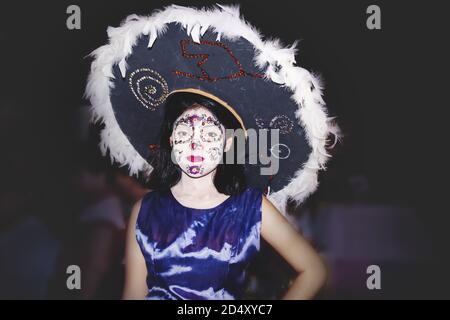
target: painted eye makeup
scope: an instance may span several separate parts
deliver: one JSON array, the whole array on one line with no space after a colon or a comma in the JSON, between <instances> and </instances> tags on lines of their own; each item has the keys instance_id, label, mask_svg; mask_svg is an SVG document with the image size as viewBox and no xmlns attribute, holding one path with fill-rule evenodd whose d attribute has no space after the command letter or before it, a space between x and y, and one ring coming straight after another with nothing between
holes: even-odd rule
<instances>
[{"instance_id":1,"label":"painted eye makeup","mask_svg":"<svg viewBox=\"0 0 450 320\"><path fill-rule=\"evenodd\" d=\"M207 143L216 142L220 142L222 139L223 135L223 131L221 127L213 125L214 126L207 126L201 129L200 135L203 142L209 142Z\"/></svg>"},{"instance_id":2,"label":"painted eye makeup","mask_svg":"<svg viewBox=\"0 0 450 320\"><path fill-rule=\"evenodd\" d=\"M175 128L174 133L174 142L175 144L188 142L192 138L193 134L193 128L185 125L179 125Z\"/></svg>"}]
</instances>

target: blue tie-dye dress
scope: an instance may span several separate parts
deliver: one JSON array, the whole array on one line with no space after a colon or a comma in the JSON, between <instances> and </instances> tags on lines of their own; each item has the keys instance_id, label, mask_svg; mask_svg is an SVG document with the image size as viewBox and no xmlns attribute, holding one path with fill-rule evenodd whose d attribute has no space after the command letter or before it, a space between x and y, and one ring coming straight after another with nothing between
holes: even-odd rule
<instances>
[{"instance_id":1,"label":"blue tie-dye dress","mask_svg":"<svg viewBox=\"0 0 450 320\"><path fill-rule=\"evenodd\" d=\"M244 293L245 269L254 255L259 251L260 245L262 191L258 188L248 187L243 193L231 196L218 206L208 209L198 209L185 207L176 200L170 191L151 191L143 197L141 207L136 224L136 237L146 262L147 270L148 299L242 299Z\"/></svg>"}]
</instances>

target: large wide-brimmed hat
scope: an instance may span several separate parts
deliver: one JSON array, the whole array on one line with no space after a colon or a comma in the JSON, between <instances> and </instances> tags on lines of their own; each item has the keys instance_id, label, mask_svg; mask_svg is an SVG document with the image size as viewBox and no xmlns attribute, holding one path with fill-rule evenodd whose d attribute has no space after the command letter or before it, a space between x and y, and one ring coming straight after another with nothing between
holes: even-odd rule
<instances>
[{"instance_id":1,"label":"large wide-brimmed hat","mask_svg":"<svg viewBox=\"0 0 450 320\"><path fill-rule=\"evenodd\" d=\"M163 119L165 103L169 96L178 92L190 92L202 95L214 100L236 117L244 130L278 129L278 140L275 145L268 140L270 153L279 161L277 171L272 174L261 174L261 168L268 165L260 162L247 164L246 172L249 184L262 188L269 187L267 196L284 214L287 198L299 204L318 187L318 170L324 170L329 157L326 148L332 137L339 138L339 129L333 117L329 117L322 96L322 85L320 77L297 65L295 58L297 42L284 48L278 39L264 39L258 30L240 16L239 7L218 5L211 9L200 9L171 5L148 16L129 15L118 28L108 27L109 42L90 53L93 58L85 95L91 100L92 122L104 122L100 146L103 153L109 152L111 159L122 165L127 165L131 176L140 173L148 177L152 169L151 163L152 151L158 147L161 124Z\"/></svg>"}]
</instances>

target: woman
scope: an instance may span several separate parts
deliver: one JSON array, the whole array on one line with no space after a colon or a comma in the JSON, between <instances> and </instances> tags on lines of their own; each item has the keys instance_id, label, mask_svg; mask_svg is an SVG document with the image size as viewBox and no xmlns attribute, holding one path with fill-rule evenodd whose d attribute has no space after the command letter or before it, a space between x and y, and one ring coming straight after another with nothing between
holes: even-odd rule
<instances>
[{"instance_id":1,"label":"woman","mask_svg":"<svg viewBox=\"0 0 450 320\"><path fill-rule=\"evenodd\" d=\"M322 84L319 77L298 66L295 58L296 44L283 48L277 39L266 39L241 16L238 6L218 6L210 9L198 9L172 5L146 16L129 15L117 28L107 27L109 42L90 53L94 58L85 93L92 105L91 121L104 123L100 146L102 152L120 165L128 167L130 175L143 174L152 190L134 205L128 229L126 254L127 270L123 298L176 299L241 299L246 266L259 248L261 235L300 274L283 298L288 299L312 298L323 284L326 272L321 259L304 238L296 232L277 209L284 210L289 199L299 205L318 187L318 170L323 170L329 157L327 145L330 134L338 138L339 129L327 112L322 96ZM247 147L267 144L264 138L253 144L247 133L270 133L270 157L265 158L261 148L240 154L250 158L247 167L227 161L242 140L234 141L227 133L235 128L246 134ZM253 158L261 161L254 165Z\"/></svg>"},{"instance_id":2,"label":"woman","mask_svg":"<svg viewBox=\"0 0 450 320\"><path fill-rule=\"evenodd\" d=\"M324 283L326 276L324 263L312 247L257 188L246 187L242 165L224 163L225 153L234 147L233 137L226 138L225 129L239 129L239 123L225 108L214 101L193 93L174 93L167 99L161 135L160 148L153 164L155 168L149 183L154 189L134 205L127 232L126 253L126 278L123 299L242 299L242 286L245 275L245 269L251 258L259 250L260 235L300 274L282 299L312 299Z\"/></svg>"}]
</instances>

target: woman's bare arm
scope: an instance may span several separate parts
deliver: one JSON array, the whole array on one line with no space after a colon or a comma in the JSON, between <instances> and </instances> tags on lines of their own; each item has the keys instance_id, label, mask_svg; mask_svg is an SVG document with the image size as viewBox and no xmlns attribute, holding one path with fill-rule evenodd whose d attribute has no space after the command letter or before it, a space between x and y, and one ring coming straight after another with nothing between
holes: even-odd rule
<instances>
[{"instance_id":1,"label":"woman's bare arm","mask_svg":"<svg viewBox=\"0 0 450 320\"><path fill-rule=\"evenodd\" d=\"M126 238L125 259L125 284L122 299L131 300L144 299L147 294L148 290L146 282L147 270L145 260L136 239L135 232L136 221L141 205L141 199L133 206L128 226Z\"/></svg>"},{"instance_id":2,"label":"woman's bare arm","mask_svg":"<svg viewBox=\"0 0 450 320\"><path fill-rule=\"evenodd\" d=\"M290 223L267 198L263 195L262 206L262 220L261 235L299 274L283 298L287 300L309 299L313 298L325 283L327 274L325 266L321 258L305 238L302 237Z\"/></svg>"}]
</instances>

